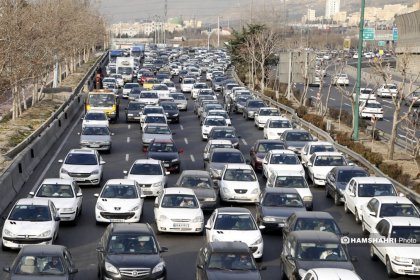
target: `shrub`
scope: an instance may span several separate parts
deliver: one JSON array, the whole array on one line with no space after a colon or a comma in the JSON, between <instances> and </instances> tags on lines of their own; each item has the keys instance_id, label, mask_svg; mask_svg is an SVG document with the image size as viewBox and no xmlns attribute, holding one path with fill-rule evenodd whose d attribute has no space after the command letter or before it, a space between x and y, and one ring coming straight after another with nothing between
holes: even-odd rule
<instances>
[{"instance_id":1,"label":"shrub","mask_svg":"<svg viewBox=\"0 0 420 280\"><path fill-rule=\"evenodd\" d=\"M279 99L276 101L278 102L285 105L289 107L292 107L293 103L287 99L287 98L283 96L279 96Z\"/></svg>"},{"instance_id":2,"label":"shrub","mask_svg":"<svg viewBox=\"0 0 420 280\"><path fill-rule=\"evenodd\" d=\"M398 177L402 175L402 168L400 167L395 163L391 163L383 162L379 167L381 171L382 171L389 176L394 179L397 180Z\"/></svg>"},{"instance_id":3,"label":"shrub","mask_svg":"<svg viewBox=\"0 0 420 280\"><path fill-rule=\"evenodd\" d=\"M338 109L333 108L329 108L328 110L328 114L332 119L337 120L339 119L340 114L340 110Z\"/></svg>"},{"instance_id":4,"label":"shrub","mask_svg":"<svg viewBox=\"0 0 420 280\"><path fill-rule=\"evenodd\" d=\"M312 114L305 114L303 117L304 120L311 123L319 128L323 129L324 131L326 128L326 124L323 119L323 117L318 115Z\"/></svg>"},{"instance_id":5,"label":"shrub","mask_svg":"<svg viewBox=\"0 0 420 280\"><path fill-rule=\"evenodd\" d=\"M301 118L303 118L307 113L307 108L305 106L301 106L297 108L296 111L297 115Z\"/></svg>"},{"instance_id":6,"label":"shrub","mask_svg":"<svg viewBox=\"0 0 420 280\"><path fill-rule=\"evenodd\" d=\"M266 88L264 91L264 95L271 98L271 99L275 99L276 98L276 94L274 90L269 88Z\"/></svg>"}]
</instances>

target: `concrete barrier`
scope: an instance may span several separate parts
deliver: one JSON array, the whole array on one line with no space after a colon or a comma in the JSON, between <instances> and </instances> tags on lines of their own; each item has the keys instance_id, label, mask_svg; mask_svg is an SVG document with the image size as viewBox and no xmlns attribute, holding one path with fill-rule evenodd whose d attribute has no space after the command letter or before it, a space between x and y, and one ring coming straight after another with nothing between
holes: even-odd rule
<instances>
[{"instance_id":1,"label":"concrete barrier","mask_svg":"<svg viewBox=\"0 0 420 280\"><path fill-rule=\"evenodd\" d=\"M0 192L0 212L3 213L5 209L6 210L10 203L14 198L17 194L17 191L14 189L12 175L9 171L3 174L3 175L0 179L0 187L1 185Z\"/></svg>"}]
</instances>

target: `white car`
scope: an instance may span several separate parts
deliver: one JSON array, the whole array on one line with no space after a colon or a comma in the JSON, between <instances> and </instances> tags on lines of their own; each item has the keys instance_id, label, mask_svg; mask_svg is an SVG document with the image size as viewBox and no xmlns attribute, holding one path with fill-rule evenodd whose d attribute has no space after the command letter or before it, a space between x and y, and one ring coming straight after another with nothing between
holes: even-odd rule
<instances>
[{"instance_id":1,"label":"white car","mask_svg":"<svg viewBox=\"0 0 420 280\"><path fill-rule=\"evenodd\" d=\"M122 88L124 85L124 80L121 74L111 74L110 76L116 79L118 87Z\"/></svg>"},{"instance_id":2,"label":"white car","mask_svg":"<svg viewBox=\"0 0 420 280\"><path fill-rule=\"evenodd\" d=\"M347 74L339 74L333 77L333 85L349 86L349 79Z\"/></svg>"},{"instance_id":3,"label":"white car","mask_svg":"<svg viewBox=\"0 0 420 280\"><path fill-rule=\"evenodd\" d=\"M170 91L167 85L165 84L156 84L152 86L152 91L156 92L158 94L158 98L161 99L167 97L169 97Z\"/></svg>"},{"instance_id":4,"label":"white car","mask_svg":"<svg viewBox=\"0 0 420 280\"><path fill-rule=\"evenodd\" d=\"M310 142L303 147L301 154L301 163L305 165L309 160L312 155L316 152L337 152L337 150L333 144L329 142L326 142L321 141L317 142Z\"/></svg>"},{"instance_id":5,"label":"white car","mask_svg":"<svg viewBox=\"0 0 420 280\"><path fill-rule=\"evenodd\" d=\"M89 110L82 119L82 128L83 128L87 125L98 125L105 126L109 127L109 119L106 114L105 112L101 111Z\"/></svg>"},{"instance_id":6,"label":"white car","mask_svg":"<svg viewBox=\"0 0 420 280\"><path fill-rule=\"evenodd\" d=\"M63 161L61 158L58 162L63 164L62 165L59 172L59 177L63 179L72 179L76 181L78 185L99 185L102 178L103 172L103 166L105 162L96 150L90 149L71 149Z\"/></svg>"},{"instance_id":7,"label":"white car","mask_svg":"<svg viewBox=\"0 0 420 280\"><path fill-rule=\"evenodd\" d=\"M157 105L159 101L159 97L156 91L141 91L138 101L147 105Z\"/></svg>"},{"instance_id":8,"label":"white car","mask_svg":"<svg viewBox=\"0 0 420 280\"><path fill-rule=\"evenodd\" d=\"M39 199L50 200L53 202L60 217L61 221L76 221L77 217L81 214L82 208L82 204L83 196L81 188L77 184L73 179L48 178L43 180L41 184L33 190L34 191L29 192L29 196Z\"/></svg>"},{"instance_id":9,"label":"white car","mask_svg":"<svg viewBox=\"0 0 420 280\"><path fill-rule=\"evenodd\" d=\"M227 123L224 117L222 116L209 116L205 118L201 127L201 132L203 141L208 139L208 135L213 127L220 126L227 126Z\"/></svg>"},{"instance_id":10,"label":"white car","mask_svg":"<svg viewBox=\"0 0 420 280\"><path fill-rule=\"evenodd\" d=\"M167 176L170 172L166 172L162 162L160 160L148 159L139 159L134 162L129 171L123 171L125 175L126 179L131 179L135 180L139 184L142 189L143 195L148 196L158 196L163 190L166 186L167 182Z\"/></svg>"},{"instance_id":11,"label":"white car","mask_svg":"<svg viewBox=\"0 0 420 280\"><path fill-rule=\"evenodd\" d=\"M203 89L209 89L207 83L199 82L201 83L197 83L193 84L191 91L191 97L192 99L196 99L198 96L199 92Z\"/></svg>"},{"instance_id":12,"label":"white car","mask_svg":"<svg viewBox=\"0 0 420 280\"><path fill-rule=\"evenodd\" d=\"M188 188L176 187L178 188L167 188L163 190L155 200L154 207L154 214L158 233L159 232L171 232L194 233L202 233L204 226L204 216L198 200L193 190Z\"/></svg>"},{"instance_id":13,"label":"white car","mask_svg":"<svg viewBox=\"0 0 420 280\"><path fill-rule=\"evenodd\" d=\"M267 180L266 187L275 187L290 188L294 188L298 192L304 203L306 208L309 210L313 210L313 196L308 184L304 176L300 172L294 171L277 170L272 172L271 176Z\"/></svg>"},{"instance_id":14,"label":"white car","mask_svg":"<svg viewBox=\"0 0 420 280\"><path fill-rule=\"evenodd\" d=\"M335 167L340 166L347 166L348 164L347 160L341 153L337 152L316 152L310 157L306 164L309 179L311 179L315 186L325 186L327 174Z\"/></svg>"},{"instance_id":15,"label":"white car","mask_svg":"<svg viewBox=\"0 0 420 280\"><path fill-rule=\"evenodd\" d=\"M420 272L419 254L420 248L420 219L411 217L388 217L379 221L375 228L375 233L371 233L370 237L375 238L381 237L384 238L395 238L396 242L390 243L370 243L370 257L374 260L379 258L381 262L385 264L388 276L392 278L401 275L408 275L419 276Z\"/></svg>"},{"instance_id":16,"label":"white car","mask_svg":"<svg viewBox=\"0 0 420 280\"><path fill-rule=\"evenodd\" d=\"M139 184L134 179L111 179L106 182L101 191L100 194L97 193L93 195L98 198L95 207L95 217L97 222L103 222L107 223L114 222L139 222L142 214L143 205L145 196L143 194Z\"/></svg>"},{"instance_id":17,"label":"white car","mask_svg":"<svg viewBox=\"0 0 420 280\"><path fill-rule=\"evenodd\" d=\"M170 93L175 93L177 90L175 84L171 81L166 81L162 83L165 84L167 87Z\"/></svg>"},{"instance_id":18,"label":"white car","mask_svg":"<svg viewBox=\"0 0 420 280\"><path fill-rule=\"evenodd\" d=\"M300 174L304 176L305 172L303 167L296 153L292 151L288 150L270 150L265 156L263 160L263 175L265 178L269 178L274 170L278 170L295 171L299 172Z\"/></svg>"},{"instance_id":19,"label":"white car","mask_svg":"<svg viewBox=\"0 0 420 280\"><path fill-rule=\"evenodd\" d=\"M207 117L212 116L221 116L225 119L226 123L226 125L230 126L232 124L231 121L230 117L225 110L221 110L215 109L217 110L209 110L207 113Z\"/></svg>"},{"instance_id":20,"label":"white car","mask_svg":"<svg viewBox=\"0 0 420 280\"><path fill-rule=\"evenodd\" d=\"M137 83L127 83L123 86L122 93L122 97L124 98L128 98L129 96L129 94L133 88L140 88L139 84Z\"/></svg>"},{"instance_id":21,"label":"white car","mask_svg":"<svg viewBox=\"0 0 420 280\"><path fill-rule=\"evenodd\" d=\"M181 83L180 88L182 93L191 93L193 86L196 82L197 81L193 78L184 78Z\"/></svg>"},{"instance_id":22,"label":"white car","mask_svg":"<svg viewBox=\"0 0 420 280\"><path fill-rule=\"evenodd\" d=\"M213 140L209 140L204 149L203 154L203 158L205 161L209 159L210 154L213 148L235 148L230 140L223 140L215 139Z\"/></svg>"},{"instance_id":23,"label":"white car","mask_svg":"<svg viewBox=\"0 0 420 280\"><path fill-rule=\"evenodd\" d=\"M345 269L337 268L315 268L307 271L303 270L300 270L299 273L301 277L301 279L306 280L327 280L325 279L332 280L362 280L354 271Z\"/></svg>"},{"instance_id":24,"label":"white car","mask_svg":"<svg viewBox=\"0 0 420 280\"><path fill-rule=\"evenodd\" d=\"M387 196L397 196L397 192L393 184L387 178L381 177L353 177L346 186L343 197L344 199L344 211L347 213L353 213L355 216L356 223L360 223L361 219L362 219L361 212L362 205L367 204L372 197Z\"/></svg>"},{"instance_id":25,"label":"white car","mask_svg":"<svg viewBox=\"0 0 420 280\"><path fill-rule=\"evenodd\" d=\"M141 112L140 119L141 128L142 126L143 128L142 124L145 120L148 114L161 114L165 115L165 113L163 107L159 106L151 105L146 105Z\"/></svg>"},{"instance_id":26,"label":"white car","mask_svg":"<svg viewBox=\"0 0 420 280\"><path fill-rule=\"evenodd\" d=\"M269 118L264 126L263 134L265 139L275 140L276 139L280 139L281 134L285 131L293 129L293 126L289 119L279 116L277 117L273 117Z\"/></svg>"},{"instance_id":27,"label":"white car","mask_svg":"<svg viewBox=\"0 0 420 280\"><path fill-rule=\"evenodd\" d=\"M226 164L222 171L221 179L219 184L220 188L220 196L222 201L231 202L236 202L255 203L259 201L259 196L261 191L257 176L251 165L245 164Z\"/></svg>"},{"instance_id":28,"label":"white car","mask_svg":"<svg viewBox=\"0 0 420 280\"><path fill-rule=\"evenodd\" d=\"M376 95L372 88L360 88L359 101L368 100L376 100ZM353 96L355 100L356 95L355 92L353 95Z\"/></svg>"},{"instance_id":29,"label":"white car","mask_svg":"<svg viewBox=\"0 0 420 280\"><path fill-rule=\"evenodd\" d=\"M34 198L24 198L17 201L11 210L4 223L2 233L2 248L5 249L9 248L18 249L30 244L47 245L51 245L57 237L59 228L60 218L58 213L52 201L50 200Z\"/></svg>"},{"instance_id":30,"label":"white car","mask_svg":"<svg viewBox=\"0 0 420 280\"><path fill-rule=\"evenodd\" d=\"M261 107L263 108L259 108L257 112L254 114L254 118L255 126L259 128L260 129L264 128L265 125L268 120L273 117L280 116L280 113L277 108L271 107Z\"/></svg>"},{"instance_id":31,"label":"white car","mask_svg":"<svg viewBox=\"0 0 420 280\"><path fill-rule=\"evenodd\" d=\"M259 259L263 257L263 238L260 229L266 228L262 224L259 228L251 212L247 208L233 207L228 207L224 208L216 208L208 220L206 226L206 242L241 241L246 243L252 253L254 258Z\"/></svg>"},{"instance_id":32,"label":"white car","mask_svg":"<svg viewBox=\"0 0 420 280\"><path fill-rule=\"evenodd\" d=\"M361 118L370 118L374 117L377 119L382 120L384 115L384 111L382 106L381 103L375 100L366 100L360 102L359 113Z\"/></svg>"},{"instance_id":33,"label":"white car","mask_svg":"<svg viewBox=\"0 0 420 280\"><path fill-rule=\"evenodd\" d=\"M387 97L391 98L392 97L396 97L398 92L398 89L396 84L384 84L379 88L377 90L377 96L382 97Z\"/></svg>"},{"instance_id":34,"label":"white car","mask_svg":"<svg viewBox=\"0 0 420 280\"><path fill-rule=\"evenodd\" d=\"M145 128L145 127L150 124L167 124L168 122L166 115L167 114L147 114L144 119L144 121L140 123L142 130L143 133Z\"/></svg>"},{"instance_id":35,"label":"white car","mask_svg":"<svg viewBox=\"0 0 420 280\"><path fill-rule=\"evenodd\" d=\"M362 228L363 232L374 232L377 224L382 218L391 217L413 217L420 218L420 212L415 206L409 199L405 197L393 196L383 196L381 197L373 197L366 205L362 205L361 209L361 218Z\"/></svg>"}]
</instances>

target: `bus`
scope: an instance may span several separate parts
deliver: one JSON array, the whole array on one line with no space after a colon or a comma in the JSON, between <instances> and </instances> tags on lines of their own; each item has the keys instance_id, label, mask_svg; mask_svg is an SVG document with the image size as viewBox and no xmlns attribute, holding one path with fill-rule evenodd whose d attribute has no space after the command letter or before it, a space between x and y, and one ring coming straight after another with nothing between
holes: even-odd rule
<instances>
[{"instance_id":1,"label":"bus","mask_svg":"<svg viewBox=\"0 0 420 280\"><path fill-rule=\"evenodd\" d=\"M85 101L85 112L93 110L101 111L105 112L109 119L114 122L118 119L119 111L119 101L118 96L111 91L102 89L103 90L96 90L89 92L87 97Z\"/></svg>"}]
</instances>

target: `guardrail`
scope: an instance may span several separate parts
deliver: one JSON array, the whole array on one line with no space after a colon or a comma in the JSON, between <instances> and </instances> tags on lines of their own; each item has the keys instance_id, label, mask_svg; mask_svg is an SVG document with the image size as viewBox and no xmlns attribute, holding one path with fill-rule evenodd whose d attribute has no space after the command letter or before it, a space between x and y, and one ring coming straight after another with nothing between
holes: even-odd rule
<instances>
[{"instance_id":1,"label":"guardrail","mask_svg":"<svg viewBox=\"0 0 420 280\"><path fill-rule=\"evenodd\" d=\"M397 190L403 193L412 201L418 205L420 205L420 195L403 185L397 181L389 177L385 174L378 168L370 163L367 159L348 148L339 144L331 137L329 133L317 127L310 123L305 121L297 116L294 109L279 103L264 95L258 92L254 91L253 93L261 99L267 102L271 106L277 107L279 109L291 114L292 121L316 136L334 144L337 148L337 150L349 156L354 160L358 162L376 176L386 177L396 186ZM232 76L238 81L240 81L235 71L233 69Z\"/></svg>"}]
</instances>

